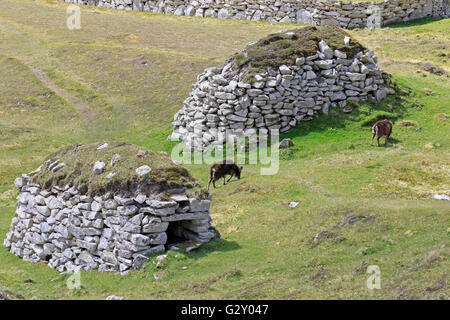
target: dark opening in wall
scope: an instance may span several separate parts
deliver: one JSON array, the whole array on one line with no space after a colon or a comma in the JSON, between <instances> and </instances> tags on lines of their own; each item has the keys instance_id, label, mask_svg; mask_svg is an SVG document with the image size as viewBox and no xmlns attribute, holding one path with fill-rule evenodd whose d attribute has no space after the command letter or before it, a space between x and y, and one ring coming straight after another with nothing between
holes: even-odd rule
<instances>
[{"instance_id":1,"label":"dark opening in wall","mask_svg":"<svg viewBox=\"0 0 450 320\"><path fill-rule=\"evenodd\" d=\"M167 241L166 246L170 246L183 243L190 242L194 239L189 238L189 230L186 230L182 225L184 221L176 221L170 223L168 228L166 232L167 234ZM188 222L190 221L185 221Z\"/></svg>"}]
</instances>

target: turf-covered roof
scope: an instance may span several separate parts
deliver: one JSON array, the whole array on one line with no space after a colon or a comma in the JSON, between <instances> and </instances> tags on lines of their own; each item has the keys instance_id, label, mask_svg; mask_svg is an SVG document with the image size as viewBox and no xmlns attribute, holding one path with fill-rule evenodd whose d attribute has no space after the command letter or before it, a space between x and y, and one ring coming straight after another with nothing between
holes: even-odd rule
<instances>
[{"instance_id":1,"label":"turf-covered roof","mask_svg":"<svg viewBox=\"0 0 450 320\"><path fill-rule=\"evenodd\" d=\"M240 69L240 73L245 73L250 76L267 71L267 67L272 67L277 68L282 65L295 65L296 59L300 57L305 57L314 55L319 49L318 43L323 40L329 45L331 49L340 51L346 53L348 58L353 57L356 53L365 49L360 43L353 39L348 33L337 27L329 26L309 26L275 33L261 39L255 43L246 47L243 51L235 55L232 59L234 67ZM349 44L345 44L345 36L350 38Z\"/></svg>"},{"instance_id":2,"label":"turf-covered roof","mask_svg":"<svg viewBox=\"0 0 450 320\"><path fill-rule=\"evenodd\" d=\"M115 192L132 191L138 188L140 184L150 183L161 184L168 188L185 187L192 196L205 197L207 193L200 182L193 178L185 167L175 164L167 154L162 152L155 152L126 142L99 142L101 143L71 145L47 157L39 172L32 176L32 181L39 184L43 187L49 189L54 186L64 186L68 185L76 187L83 193L93 195L111 191ZM151 171L141 176L135 170L143 166L151 167ZM101 173L94 173L94 166L97 162L103 162L105 165ZM110 163L114 156L114 164ZM58 170L54 169L59 166Z\"/></svg>"}]
</instances>

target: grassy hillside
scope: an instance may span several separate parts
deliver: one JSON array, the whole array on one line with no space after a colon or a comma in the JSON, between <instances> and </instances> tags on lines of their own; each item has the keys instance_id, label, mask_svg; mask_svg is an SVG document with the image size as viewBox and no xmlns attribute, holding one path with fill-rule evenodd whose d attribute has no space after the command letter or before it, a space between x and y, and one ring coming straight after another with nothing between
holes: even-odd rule
<instances>
[{"instance_id":1,"label":"grassy hillside","mask_svg":"<svg viewBox=\"0 0 450 320\"><path fill-rule=\"evenodd\" d=\"M450 93L450 20L426 19L376 30L352 30L350 35L379 55L379 65L392 75L400 94L381 103L360 103L349 116L332 109L330 115L304 124L284 136L292 139L296 146L281 153L280 172L274 176L260 176L259 166L245 166L241 179L213 191L212 214L214 224L224 237L190 253L169 252L168 263L158 270L151 261L142 269L123 276L92 271L81 273L82 289L70 291L65 284L69 277L49 268L45 263L29 264L0 247L0 290L6 290L28 299L103 299L110 294L137 299L187 298L314 299L321 298L378 299L445 298L449 296L449 260L450 206L448 202L428 199L434 193L450 193L449 133ZM69 144L102 141L126 141L157 151L170 151L174 143L166 141L174 113L180 108L198 74L205 68L219 64L251 42L293 25L158 15L82 7L82 29L70 31L65 26L67 4L40 0L1 0L0 5L0 235L6 235L15 207L14 178L39 166L47 156ZM370 123L384 116L394 120L392 139L386 147L370 147ZM367 265L378 265L381 270L381 290L367 290ZM207 182L208 166L188 166L195 177ZM425 61L441 68L446 74L436 75L426 71ZM314 242L315 234L325 230L331 235ZM400 126L403 120L414 121L415 126ZM298 207L288 208L288 201L299 201Z\"/></svg>"}]
</instances>

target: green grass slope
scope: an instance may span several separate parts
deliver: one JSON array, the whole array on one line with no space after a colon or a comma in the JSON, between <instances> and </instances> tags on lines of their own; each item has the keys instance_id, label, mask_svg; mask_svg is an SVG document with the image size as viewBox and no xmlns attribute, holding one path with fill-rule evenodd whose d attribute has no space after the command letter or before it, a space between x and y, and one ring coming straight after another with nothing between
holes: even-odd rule
<instances>
[{"instance_id":1,"label":"green grass slope","mask_svg":"<svg viewBox=\"0 0 450 320\"><path fill-rule=\"evenodd\" d=\"M380 103L367 102L355 105L352 113L345 115L334 109L329 115L304 124L282 136L291 138L296 146L282 151L279 174L261 177L259 165L245 165L241 179L213 190L212 211L213 225L221 232L223 239L216 239L192 253L169 252L168 263L158 269L151 261L141 269L124 276L94 271L81 273L81 289L70 290L66 283L69 277L49 268L45 263L29 264L0 247L0 290L9 290L11 297L31 299L102 299L112 294L131 299L207 299L211 298L250 299L374 299L438 299L449 297L449 257L450 207L448 202L429 199L433 193L449 193L449 124L450 21L426 19L376 30L351 30L351 36L379 55L379 66L391 74L400 93ZM6 234L15 208L14 178L39 166L47 156L70 144L103 141L126 141L153 150L170 152L173 143L166 140L174 113L180 108L198 74L205 68L220 64L249 43L292 25L147 14L85 7L81 9L82 29L69 31L65 25L67 4L54 1L1 0L0 9L0 235ZM395 121L392 138L387 146L370 147L370 123L385 116ZM368 265L379 265L381 272L381 290L369 290L366 285ZM208 165L190 165L192 175L207 183ZM448 75L433 75L421 67L425 61L442 68ZM326 230L329 236L313 241L316 234ZM415 126L399 126L402 120L414 121ZM300 202L296 208L287 207L288 201ZM25 20L23 12L33 12Z\"/></svg>"}]
</instances>

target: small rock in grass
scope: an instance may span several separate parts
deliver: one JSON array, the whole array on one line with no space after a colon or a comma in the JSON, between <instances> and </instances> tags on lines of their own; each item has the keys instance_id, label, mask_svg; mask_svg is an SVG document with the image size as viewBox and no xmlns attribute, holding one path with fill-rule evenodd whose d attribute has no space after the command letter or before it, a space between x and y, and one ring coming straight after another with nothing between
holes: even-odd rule
<instances>
[{"instance_id":1,"label":"small rock in grass","mask_svg":"<svg viewBox=\"0 0 450 320\"><path fill-rule=\"evenodd\" d=\"M296 208L294 207L298 206L299 203L297 202L291 201L293 202L289 202L288 206L292 208Z\"/></svg>"},{"instance_id":2,"label":"small rock in grass","mask_svg":"<svg viewBox=\"0 0 450 320\"><path fill-rule=\"evenodd\" d=\"M432 89L426 88L421 89L428 95L430 95L434 94L434 91L430 90Z\"/></svg>"},{"instance_id":3,"label":"small rock in grass","mask_svg":"<svg viewBox=\"0 0 450 320\"><path fill-rule=\"evenodd\" d=\"M108 147L108 143L105 143L101 145L96 149L99 150L103 149L107 147Z\"/></svg>"},{"instance_id":4,"label":"small rock in grass","mask_svg":"<svg viewBox=\"0 0 450 320\"><path fill-rule=\"evenodd\" d=\"M161 255L156 257L157 260L156 267L161 267L166 261L168 257L167 253L166 255Z\"/></svg>"},{"instance_id":5,"label":"small rock in grass","mask_svg":"<svg viewBox=\"0 0 450 320\"><path fill-rule=\"evenodd\" d=\"M59 163L59 164L54 167L53 167L52 171L55 172L56 172L61 169L67 166L66 165L65 163Z\"/></svg>"},{"instance_id":6,"label":"small rock in grass","mask_svg":"<svg viewBox=\"0 0 450 320\"><path fill-rule=\"evenodd\" d=\"M116 175L116 172L112 172L108 173L109 174L105 177L108 179L110 179Z\"/></svg>"},{"instance_id":7,"label":"small rock in grass","mask_svg":"<svg viewBox=\"0 0 450 320\"><path fill-rule=\"evenodd\" d=\"M119 296L113 295L111 295L107 297L106 300L123 300L124 298Z\"/></svg>"},{"instance_id":8,"label":"small rock in grass","mask_svg":"<svg viewBox=\"0 0 450 320\"><path fill-rule=\"evenodd\" d=\"M48 165L48 170L53 170L54 167L59 163L59 159L56 160Z\"/></svg>"},{"instance_id":9,"label":"small rock in grass","mask_svg":"<svg viewBox=\"0 0 450 320\"><path fill-rule=\"evenodd\" d=\"M114 166L117 161L120 157L120 155L118 154L114 154L114 155L111 160L110 165L113 166Z\"/></svg>"},{"instance_id":10,"label":"small rock in grass","mask_svg":"<svg viewBox=\"0 0 450 320\"><path fill-rule=\"evenodd\" d=\"M418 127L418 123L414 121L408 120L404 120L400 121L397 125L403 127Z\"/></svg>"},{"instance_id":11,"label":"small rock in grass","mask_svg":"<svg viewBox=\"0 0 450 320\"><path fill-rule=\"evenodd\" d=\"M93 173L97 175L103 173L104 169L106 165L104 162L98 161L94 163Z\"/></svg>"},{"instance_id":12,"label":"small rock in grass","mask_svg":"<svg viewBox=\"0 0 450 320\"><path fill-rule=\"evenodd\" d=\"M316 242L321 239L324 238L330 238L334 237L334 233L327 230L325 230L318 233L317 233L313 239L314 242Z\"/></svg>"},{"instance_id":13,"label":"small rock in grass","mask_svg":"<svg viewBox=\"0 0 450 320\"><path fill-rule=\"evenodd\" d=\"M450 196L443 194L434 194L432 197L432 199L441 200L445 200L450 201Z\"/></svg>"},{"instance_id":14,"label":"small rock in grass","mask_svg":"<svg viewBox=\"0 0 450 320\"><path fill-rule=\"evenodd\" d=\"M287 138L282 140L279 146L279 148L283 149L291 147L294 145L292 141L290 140L292 139Z\"/></svg>"},{"instance_id":15,"label":"small rock in grass","mask_svg":"<svg viewBox=\"0 0 450 320\"><path fill-rule=\"evenodd\" d=\"M346 106L341 110L345 113L351 113L353 110L351 106L350 105L348 105Z\"/></svg>"},{"instance_id":16,"label":"small rock in grass","mask_svg":"<svg viewBox=\"0 0 450 320\"><path fill-rule=\"evenodd\" d=\"M140 157L145 157L147 155L147 151L141 149L141 150L138 151L137 156Z\"/></svg>"},{"instance_id":17,"label":"small rock in grass","mask_svg":"<svg viewBox=\"0 0 450 320\"><path fill-rule=\"evenodd\" d=\"M145 165L143 166L142 166L136 169L136 173L140 176L143 176L147 174L152 170L149 166Z\"/></svg>"}]
</instances>

